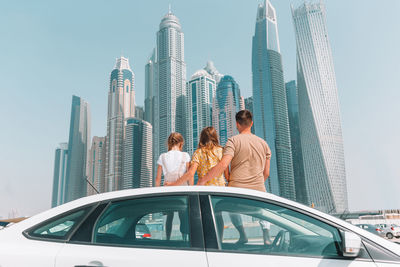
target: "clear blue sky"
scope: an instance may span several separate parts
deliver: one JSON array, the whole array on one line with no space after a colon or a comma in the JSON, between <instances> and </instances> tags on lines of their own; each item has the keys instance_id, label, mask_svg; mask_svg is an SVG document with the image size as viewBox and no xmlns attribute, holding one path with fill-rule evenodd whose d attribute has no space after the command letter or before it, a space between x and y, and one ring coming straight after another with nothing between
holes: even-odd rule
<instances>
[{"instance_id":1,"label":"clear blue sky","mask_svg":"<svg viewBox=\"0 0 400 267\"><path fill-rule=\"evenodd\" d=\"M32 215L50 207L54 154L57 144L68 140L71 100L73 93L90 102L92 114L92 135L106 135L106 121L107 93L110 73L118 56L123 55L129 58L131 66L136 76L136 103L143 106L144 92L144 66L155 44L155 38L160 20L168 10L168 3L172 4L172 10L180 20L185 34L185 56L188 78L197 70L205 66L207 60L213 60L220 73L232 75L238 82L245 97L251 95L251 39L253 34L257 5L263 0L234 1L210 0L196 1L178 0L130 1L72 1L4 1L0 11L0 216L6 217L12 208L20 215ZM350 210L369 209L400 208L400 167L399 160L400 140L400 107L398 103L400 98L400 51L399 18L400 0L375 1L369 0L326 0L328 28L334 59L340 99L345 151ZM277 10L281 50L283 57L285 81L296 79L295 42L290 10L290 2L298 6L301 1L271 0Z\"/></svg>"}]
</instances>

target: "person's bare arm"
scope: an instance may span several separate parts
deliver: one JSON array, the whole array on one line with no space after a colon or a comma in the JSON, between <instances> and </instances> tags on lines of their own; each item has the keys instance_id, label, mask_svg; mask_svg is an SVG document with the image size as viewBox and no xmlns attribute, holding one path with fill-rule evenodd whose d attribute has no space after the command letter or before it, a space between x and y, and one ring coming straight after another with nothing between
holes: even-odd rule
<instances>
[{"instance_id":1,"label":"person's bare arm","mask_svg":"<svg viewBox=\"0 0 400 267\"><path fill-rule=\"evenodd\" d=\"M200 178L197 184L199 185L203 185L210 180L215 177L216 177L220 176L229 165L233 157L230 155L224 155L219 163L216 165L211 169L209 171L201 180Z\"/></svg>"},{"instance_id":2,"label":"person's bare arm","mask_svg":"<svg viewBox=\"0 0 400 267\"><path fill-rule=\"evenodd\" d=\"M198 164L196 163L192 163L194 164L187 163L187 170L189 170L191 166L192 165L196 165L195 167L193 166L194 167L194 170L192 176L191 174L188 180L189 184L190 185L194 185L194 176L196 169L197 171Z\"/></svg>"},{"instance_id":3,"label":"person's bare arm","mask_svg":"<svg viewBox=\"0 0 400 267\"><path fill-rule=\"evenodd\" d=\"M264 182L268 179L270 172L270 158L267 158L266 160L265 167L263 172L264 178Z\"/></svg>"},{"instance_id":4,"label":"person's bare arm","mask_svg":"<svg viewBox=\"0 0 400 267\"><path fill-rule=\"evenodd\" d=\"M162 168L162 166L160 165L158 165L156 179L156 185L157 187L160 186L161 182Z\"/></svg>"},{"instance_id":5,"label":"person's bare arm","mask_svg":"<svg viewBox=\"0 0 400 267\"><path fill-rule=\"evenodd\" d=\"M187 163L187 167L188 171L176 181L175 182L167 183L163 184L166 186L177 186L182 184L187 181L189 181L189 185L193 185L194 181L194 175L197 169L198 164L196 163L192 163L189 167L189 163Z\"/></svg>"},{"instance_id":6,"label":"person's bare arm","mask_svg":"<svg viewBox=\"0 0 400 267\"><path fill-rule=\"evenodd\" d=\"M230 179L229 166L224 170L224 175L227 182L229 182Z\"/></svg>"}]
</instances>

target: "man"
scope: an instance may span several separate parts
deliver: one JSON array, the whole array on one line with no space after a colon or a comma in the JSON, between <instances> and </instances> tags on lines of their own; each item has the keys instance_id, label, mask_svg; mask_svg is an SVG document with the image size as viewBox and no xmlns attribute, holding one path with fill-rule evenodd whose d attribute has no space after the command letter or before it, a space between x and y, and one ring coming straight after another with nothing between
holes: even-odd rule
<instances>
[{"instance_id":1,"label":"man","mask_svg":"<svg viewBox=\"0 0 400 267\"><path fill-rule=\"evenodd\" d=\"M262 139L251 133L251 128L253 124L252 115L250 111L246 110L241 110L236 115L236 124L239 134L228 139L224 149L223 156L220 162L209 171L203 178L198 181L198 185L203 185L208 181L215 177L221 175L223 171L231 165L228 182L228 186L252 189L266 192L265 181L269 176L271 152L266 142ZM246 243L247 240L241 220L241 216L231 216L232 222L240 233L240 238L238 243ZM270 244L268 227L265 223L259 222L262 226L266 244Z\"/></svg>"}]
</instances>

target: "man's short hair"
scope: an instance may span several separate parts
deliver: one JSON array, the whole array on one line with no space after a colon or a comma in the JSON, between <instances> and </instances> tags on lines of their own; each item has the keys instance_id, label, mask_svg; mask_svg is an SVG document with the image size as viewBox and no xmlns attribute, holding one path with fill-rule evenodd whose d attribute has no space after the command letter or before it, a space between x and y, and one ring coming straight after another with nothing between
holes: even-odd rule
<instances>
[{"instance_id":1,"label":"man's short hair","mask_svg":"<svg viewBox=\"0 0 400 267\"><path fill-rule=\"evenodd\" d=\"M248 110L242 110L237 113L236 114L236 122L240 124L239 125L247 127L251 126L252 121L253 121L252 117L253 117L251 112Z\"/></svg>"}]
</instances>

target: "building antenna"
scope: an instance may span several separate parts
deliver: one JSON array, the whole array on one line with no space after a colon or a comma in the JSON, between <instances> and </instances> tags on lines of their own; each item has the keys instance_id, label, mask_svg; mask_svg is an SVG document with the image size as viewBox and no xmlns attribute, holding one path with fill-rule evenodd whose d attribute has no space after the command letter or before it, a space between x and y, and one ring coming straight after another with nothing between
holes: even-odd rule
<instances>
[{"instance_id":1,"label":"building antenna","mask_svg":"<svg viewBox=\"0 0 400 267\"><path fill-rule=\"evenodd\" d=\"M172 14L171 9L171 4L169 2L169 5L168 14Z\"/></svg>"}]
</instances>

